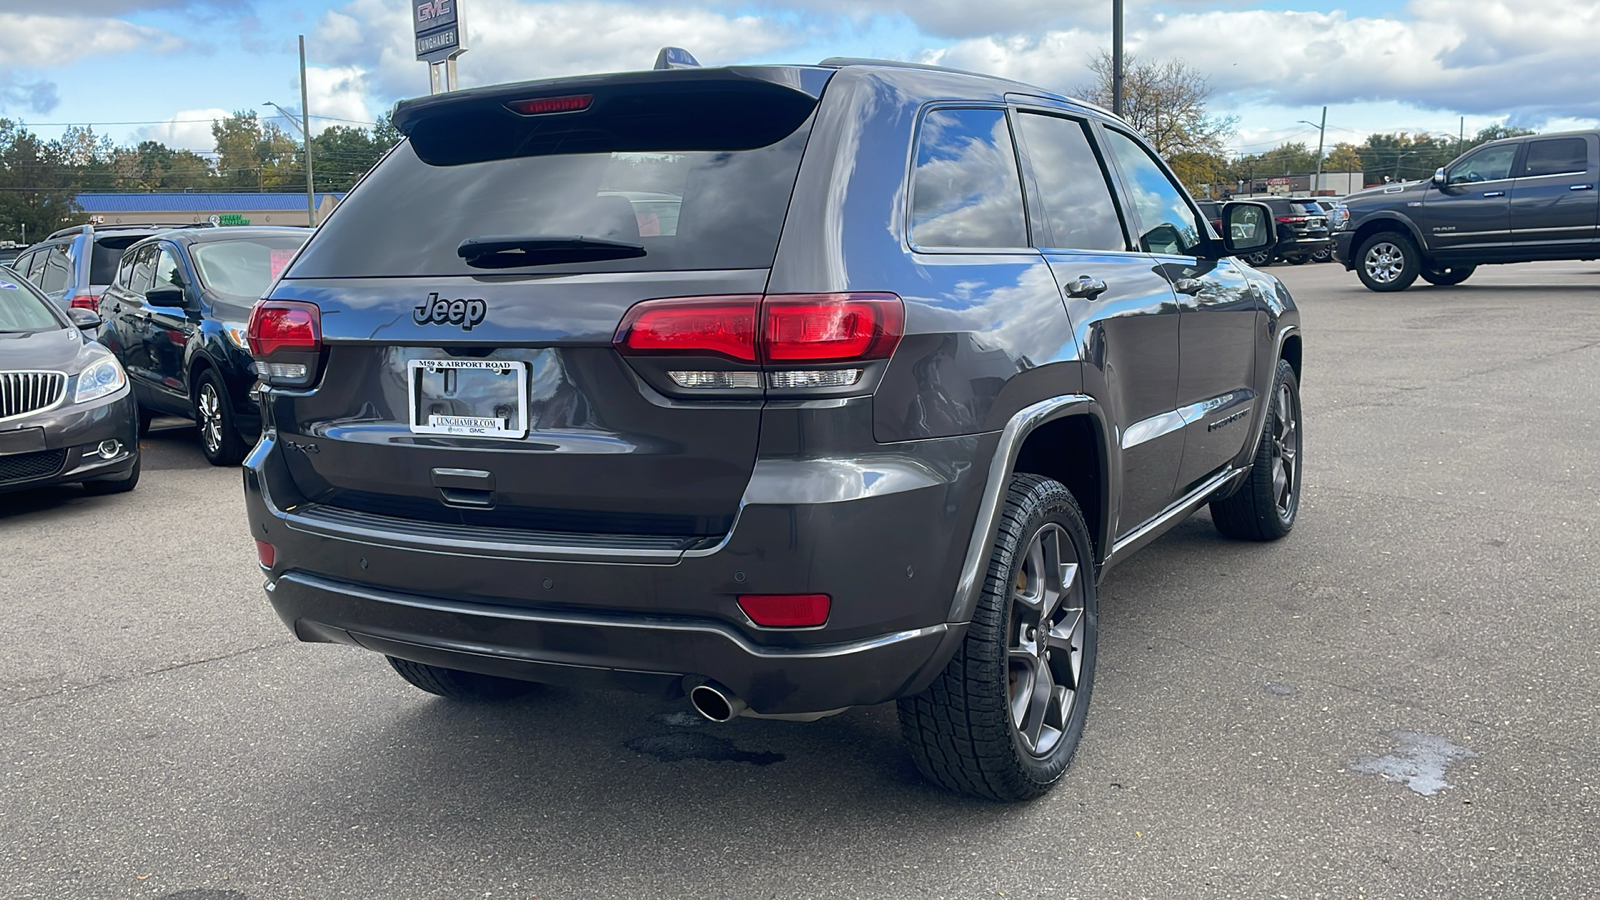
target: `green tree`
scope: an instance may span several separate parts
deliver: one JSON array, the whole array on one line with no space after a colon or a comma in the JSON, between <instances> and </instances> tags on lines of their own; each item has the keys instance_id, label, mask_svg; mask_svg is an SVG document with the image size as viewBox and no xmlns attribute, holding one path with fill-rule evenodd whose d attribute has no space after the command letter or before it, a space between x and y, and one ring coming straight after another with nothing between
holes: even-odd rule
<instances>
[{"instance_id":1,"label":"green tree","mask_svg":"<svg viewBox=\"0 0 1600 900\"><path fill-rule=\"evenodd\" d=\"M282 190L304 185L303 168L298 164L299 144L271 122L263 126L254 112L237 112L228 118L212 122L212 129L217 155L216 170L220 188L239 190Z\"/></svg>"},{"instance_id":2,"label":"green tree","mask_svg":"<svg viewBox=\"0 0 1600 900\"><path fill-rule=\"evenodd\" d=\"M45 143L20 124L6 119L0 119L0 233L13 240L22 240L24 225L28 241L36 241L52 231L72 223L79 213L75 200L78 189L76 175L58 142Z\"/></svg>"}]
</instances>

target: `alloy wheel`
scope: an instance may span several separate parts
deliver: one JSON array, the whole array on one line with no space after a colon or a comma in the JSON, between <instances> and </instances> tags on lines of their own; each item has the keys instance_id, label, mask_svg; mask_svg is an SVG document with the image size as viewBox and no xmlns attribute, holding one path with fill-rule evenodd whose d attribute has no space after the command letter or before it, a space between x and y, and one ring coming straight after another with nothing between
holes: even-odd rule
<instances>
[{"instance_id":1,"label":"alloy wheel","mask_svg":"<svg viewBox=\"0 0 1600 900\"><path fill-rule=\"evenodd\" d=\"M1078 562L1063 560L1063 551L1072 552L1072 541L1061 526L1048 522L1031 539L1017 566L1013 586L1007 645L1008 695L1012 725L1025 750L1034 757L1047 757L1062 739L1076 703L1082 671L1085 643L1084 590Z\"/></svg>"},{"instance_id":2,"label":"alloy wheel","mask_svg":"<svg viewBox=\"0 0 1600 900\"><path fill-rule=\"evenodd\" d=\"M1295 476L1298 463L1299 439L1297 412L1292 392L1288 384L1280 384L1277 392L1275 413L1276 427L1271 439L1273 496L1278 514L1285 521L1292 520L1297 502L1295 487Z\"/></svg>"},{"instance_id":3,"label":"alloy wheel","mask_svg":"<svg viewBox=\"0 0 1600 900\"><path fill-rule=\"evenodd\" d=\"M1392 242L1384 241L1372 245L1366 253L1363 264L1368 275L1376 282L1383 284L1392 283L1400 277L1405 265L1405 258L1403 250Z\"/></svg>"},{"instance_id":4,"label":"alloy wheel","mask_svg":"<svg viewBox=\"0 0 1600 900\"><path fill-rule=\"evenodd\" d=\"M223 437L223 424L220 398L212 384L206 383L201 386L197 400L197 409L200 419L199 423L202 439L208 452L214 454L220 450Z\"/></svg>"}]
</instances>

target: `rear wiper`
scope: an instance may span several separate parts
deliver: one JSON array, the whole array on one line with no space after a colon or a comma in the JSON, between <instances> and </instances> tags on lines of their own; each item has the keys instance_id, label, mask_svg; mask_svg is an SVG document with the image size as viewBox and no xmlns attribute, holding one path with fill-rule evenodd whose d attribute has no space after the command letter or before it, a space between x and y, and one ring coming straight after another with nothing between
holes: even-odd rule
<instances>
[{"instance_id":1,"label":"rear wiper","mask_svg":"<svg viewBox=\"0 0 1600 900\"><path fill-rule=\"evenodd\" d=\"M485 235L464 240L457 248L458 255L476 268L505 268L565 263L637 258L648 254L640 244L576 235Z\"/></svg>"}]
</instances>

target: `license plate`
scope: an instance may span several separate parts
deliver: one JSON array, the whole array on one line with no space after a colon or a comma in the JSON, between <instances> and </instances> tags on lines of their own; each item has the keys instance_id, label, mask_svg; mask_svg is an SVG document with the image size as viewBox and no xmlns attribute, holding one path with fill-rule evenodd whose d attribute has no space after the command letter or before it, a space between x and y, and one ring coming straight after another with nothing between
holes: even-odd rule
<instances>
[{"instance_id":1,"label":"license plate","mask_svg":"<svg viewBox=\"0 0 1600 900\"><path fill-rule=\"evenodd\" d=\"M515 361L446 359L409 361L410 429L413 433L493 438L523 438L528 432L528 370L525 363Z\"/></svg>"}]
</instances>

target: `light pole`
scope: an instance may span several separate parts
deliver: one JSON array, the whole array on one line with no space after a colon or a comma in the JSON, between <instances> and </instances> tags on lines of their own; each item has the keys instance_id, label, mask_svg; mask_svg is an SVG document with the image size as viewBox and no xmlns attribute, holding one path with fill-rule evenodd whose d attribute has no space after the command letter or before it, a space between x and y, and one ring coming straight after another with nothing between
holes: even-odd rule
<instances>
[{"instance_id":1,"label":"light pole","mask_svg":"<svg viewBox=\"0 0 1600 900\"><path fill-rule=\"evenodd\" d=\"M304 35L299 37L300 83L302 99L300 122L296 122L293 114L277 104L266 100L263 105L270 106L276 110L301 133L303 140L306 175L306 189L308 209L308 224L312 227L317 226L312 157L309 128L309 114Z\"/></svg>"},{"instance_id":2,"label":"light pole","mask_svg":"<svg viewBox=\"0 0 1600 900\"><path fill-rule=\"evenodd\" d=\"M1112 105L1112 112L1120 118L1123 110L1123 73L1124 51L1123 18L1123 0L1113 0Z\"/></svg>"},{"instance_id":3,"label":"light pole","mask_svg":"<svg viewBox=\"0 0 1600 900\"><path fill-rule=\"evenodd\" d=\"M1325 136L1327 106L1323 106L1322 111L1321 124L1313 123L1306 120L1297 120L1301 123L1311 125L1319 129L1319 141L1317 153L1317 168L1312 187L1311 192L1314 197L1320 188L1320 178L1323 168L1323 152Z\"/></svg>"}]
</instances>

